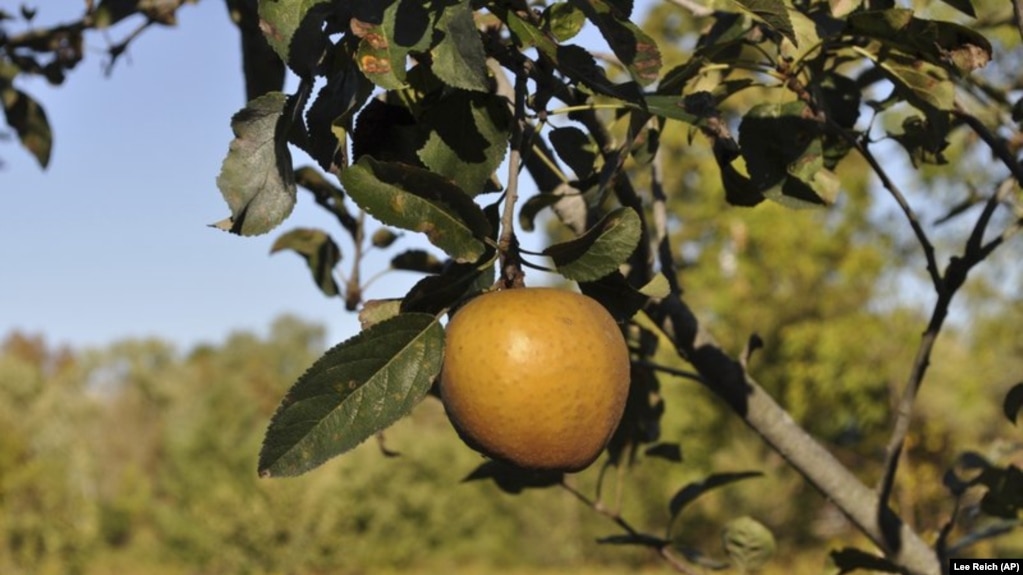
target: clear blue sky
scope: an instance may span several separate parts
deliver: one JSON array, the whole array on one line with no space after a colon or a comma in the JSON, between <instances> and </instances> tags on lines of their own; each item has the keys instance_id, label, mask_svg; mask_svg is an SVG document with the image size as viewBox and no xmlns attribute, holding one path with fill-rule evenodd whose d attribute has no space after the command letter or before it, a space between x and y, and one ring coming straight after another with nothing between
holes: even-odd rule
<instances>
[{"instance_id":1,"label":"clear blue sky","mask_svg":"<svg viewBox=\"0 0 1023 575\"><path fill-rule=\"evenodd\" d=\"M99 346L121 338L157 336L187 348L200 342L216 342L235 329L263 332L275 317L285 312L326 325L331 344L358 333L357 316L344 310L340 299L322 297L310 278L303 261L293 253L268 254L274 238L293 227L310 226L338 232L337 225L300 190L297 210L281 228L259 238L241 238L207 227L230 213L214 183L231 138L230 117L245 104L238 35L221 0L208 0L181 8L177 28L152 27L136 40L108 78L104 73L106 47L124 38L140 21L128 20L109 32L86 34L87 57L60 87L51 87L42 78L23 78L15 85L43 103L56 138L49 168L44 172L15 139L0 143L0 199L0 338L13 330L42 335L52 344ZM372 284L370 298L401 297L419 276L397 271ZM38 25L77 20L84 5L80 1L39 4ZM423 244L408 235L396 249L367 258L368 272L384 268L393 253ZM17 14L20 2L0 0L0 8ZM598 36L587 29L578 41L588 43ZM295 154L296 164L311 163L303 155ZM341 242L342 252L350 252L350 245Z\"/></svg>"},{"instance_id":2,"label":"clear blue sky","mask_svg":"<svg viewBox=\"0 0 1023 575\"><path fill-rule=\"evenodd\" d=\"M14 139L0 143L0 198L0 337L14 329L44 335L52 344L101 345L119 338L156 335L187 347L201 341L215 342L234 329L264 330L276 315L287 311L328 326L330 341L339 341L358 331L356 317L345 311L340 300L321 296L297 254L268 255L273 238L294 226L320 226L333 231L337 227L301 192L295 213L279 230L260 238L241 238L207 227L230 213L214 183L231 138L230 117L245 103L237 34L222 2L210 0L181 8L177 28L150 27L131 47L109 78L104 75L105 48L128 33L139 21L121 24L108 34L87 34L87 57L61 87L52 87L40 78L16 84L43 103L56 137L49 169L44 172ZM82 1L39 4L39 23L70 21L82 13ZM373 287L374 297L400 296L414 278L409 274L393 274ZM0 8L17 14L18 2L1 0ZM370 268L385 264L371 259Z\"/></svg>"}]
</instances>

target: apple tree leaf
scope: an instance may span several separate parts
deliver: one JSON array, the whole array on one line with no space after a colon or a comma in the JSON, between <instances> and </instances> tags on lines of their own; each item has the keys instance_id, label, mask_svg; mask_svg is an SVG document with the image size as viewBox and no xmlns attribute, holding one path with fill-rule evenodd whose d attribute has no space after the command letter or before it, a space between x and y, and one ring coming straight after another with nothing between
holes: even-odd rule
<instances>
[{"instance_id":1,"label":"apple tree leaf","mask_svg":"<svg viewBox=\"0 0 1023 575\"><path fill-rule=\"evenodd\" d=\"M38 102L25 93L12 87L8 87L0 92L7 123L16 133L23 147L33 155L40 166L44 169L48 166L52 149L52 133L50 125L44 110Z\"/></svg>"},{"instance_id":2,"label":"apple tree leaf","mask_svg":"<svg viewBox=\"0 0 1023 575\"><path fill-rule=\"evenodd\" d=\"M474 21L472 7L468 1L462 1L446 7L436 25L436 30L443 36L431 51L433 58L432 70L441 81L453 87L481 92L489 92L490 85L485 51Z\"/></svg>"},{"instance_id":3,"label":"apple tree leaf","mask_svg":"<svg viewBox=\"0 0 1023 575\"><path fill-rule=\"evenodd\" d=\"M292 162L286 139L288 120L285 110L288 106L288 96L279 92L270 92L252 101L232 117L231 124L235 137L230 144L228 153L222 165L217 184L231 211L231 217L212 225L220 229L247 236L264 234L274 228L290 215L296 200L296 185Z\"/></svg>"},{"instance_id":4,"label":"apple tree leaf","mask_svg":"<svg viewBox=\"0 0 1023 575\"><path fill-rule=\"evenodd\" d=\"M583 282L596 280L613 272L629 257L636 248L640 239L641 223L638 214L630 208L623 207L610 212L594 226L579 237L569 241L550 246L542 252L553 259L559 273L571 280Z\"/></svg>"},{"instance_id":5,"label":"apple tree leaf","mask_svg":"<svg viewBox=\"0 0 1023 575\"><path fill-rule=\"evenodd\" d=\"M262 477L294 476L315 468L329 459L352 449L410 412L426 394L441 368L444 334L437 318L428 314L411 313L399 315L376 324L326 352L289 390L270 422L259 457L258 470Z\"/></svg>"},{"instance_id":6,"label":"apple tree leaf","mask_svg":"<svg viewBox=\"0 0 1023 575\"><path fill-rule=\"evenodd\" d=\"M366 211L387 225L426 234L427 239L457 261L468 262L476 261L485 251L484 238L490 235L491 227L482 210L472 199L450 180L424 169L395 162L380 162L369 156L363 156L358 163L342 172L341 180L349 196Z\"/></svg>"},{"instance_id":7,"label":"apple tree leaf","mask_svg":"<svg viewBox=\"0 0 1023 575\"><path fill-rule=\"evenodd\" d=\"M277 238L271 248L271 254L286 250L294 251L304 259L318 288L326 295L332 297L340 294L339 287L335 280L333 272L336 266L341 260L341 252L338 246L327 233L319 229L299 228L284 234Z\"/></svg>"}]
</instances>

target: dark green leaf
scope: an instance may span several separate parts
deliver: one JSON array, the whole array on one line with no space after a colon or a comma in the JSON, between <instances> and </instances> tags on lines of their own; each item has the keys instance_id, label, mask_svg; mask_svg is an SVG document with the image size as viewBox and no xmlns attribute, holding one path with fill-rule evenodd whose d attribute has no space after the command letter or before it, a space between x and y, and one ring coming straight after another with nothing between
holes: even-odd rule
<instances>
[{"instance_id":1,"label":"dark green leaf","mask_svg":"<svg viewBox=\"0 0 1023 575\"><path fill-rule=\"evenodd\" d=\"M551 256L560 274L569 279L582 282L596 280L613 272L624 263L636 248L640 239L641 223L638 214L630 208L623 207L613 211L580 237L569 241L550 246L543 251L544 255Z\"/></svg>"},{"instance_id":2,"label":"dark green leaf","mask_svg":"<svg viewBox=\"0 0 1023 575\"><path fill-rule=\"evenodd\" d=\"M481 270L476 265L452 263L445 266L441 274L424 278L411 289L402 301L401 308L403 312L421 312L435 314L453 306L467 295L479 292L494 283L493 267L489 266L485 270Z\"/></svg>"},{"instance_id":3,"label":"dark green leaf","mask_svg":"<svg viewBox=\"0 0 1023 575\"><path fill-rule=\"evenodd\" d=\"M626 16L620 15L613 5L603 0L571 0L581 11L594 23L617 57L627 69L634 80L645 87L658 79L662 63L660 52L655 41L632 22Z\"/></svg>"},{"instance_id":4,"label":"dark green leaf","mask_svg":"<svg viewBox=\"0 0 1023 575\"><path fill-rule=\"evenodd\" d=\"M481 92L487 92L491 89L486 62L486 56L473 16L473 10L468 1L462 1L446 7L436 26L442 37L438 44L432 49L433 61L432 68L434 73L445 83L453 87Z\"/></svg>"},{"instance_id":5,"label":"dark green leaf","mask_svg":"<svg viewBox=\"0 0 1023 575\"><path fill-rule=\"evenodd\" d=\"M502 462L492 460L483 463L470 473L463 481L465 482L489 479L494 481L497 486L503 491L510 494L518 494L529 488L545 488L560 484L563 478L563 472L525 470Z\"/></svg>"},{"instance_id":6,"label":"dark green leaf","mask_svg":"<svg viewBox=\"0 0 1023 575\"><path fill-rule=\"evenodd\" d=\"M353 161L358 162L361 157L367 155L381 161L394 161L418 166L420 162L417 154L423 139L415 119L407 108L374 97L360 112L352 136L352 151Z\"/></svg>"},{"instance_id":7,"label":"dark green leaf","mask_svg":"<svg viewBox=\"0 0 1023 575\"><path fill-rule=\"evenodd\" d=\"M872 10L851 14L847 20L847 33L878 39L884 48L893 49L907 55L912 55L911 60L924 60L934 65L946 67L951 63L958 71L966 73L985 66L992 57L992 46L985 36L973 29L951 22L914 18L912 10L903 8L892 8L884 10ZM886 55L878 52L878 60L884 62Z\"/></svg>"},{"instance_id":8,"label":"dark green leaf","mask_svg":"<svg viewBox=\"0 0 1023 575\"><path fill-rule=\"evenodd\" d=\"M568 126L556 128L550 132L549 137L551 143L558 155L569 167L574 173L578 179L585 179L594 173L594 166L598 151L596 144L581 130L575 127Z\"/></svg>"},{"instance_id":9,"label":"dark green leaf","mask_svg":"<svg viewBox=\"0 0 1023 575\"><path fill-rule=\"evenodd\" d=\"M442 98L425 109L421 115L419 127L422 134L426 135L426 143L418 150L418 156L425 166L432 171L453 181L466 193L473 197L488 190L492 177L506 155L511 121L511 115L505 100L495 95L453 89Z\"/></svg>"},{"instance_id":10,"label":"dark green leaf","mask_svg":"<svg viewBox=\"0 0 1023 575\"><path fill-rule=\"evenodd\" d=\"M1023 406L1023 381L1013 386L1007 393L1003 402L1003 412L1008 420L1015 425L1017 422L1018 413Z\"/></svg>"},{"instance_id":11,"label":"dark green leaf","mask_svg":"<svg viewBox=\"0 0 1023 575\"><path fill-rule=\"evenodd\" d=\"M725 473L720 473L712 475L701 481L688 484L676 493L669 502L669 513L673 520L693 501L708 491L742 480L762 476L762 472L747 471L749 472Z\"/></svg>"},{"instance_id":12,"label":"dark green leaf","mask_svg":"<svg viewBox=\"0 0 1023 575\"><path fill-rule=\"evenodd\" d=\"M363 156L358 163L342 172L341 179L349 196L369 213L385 224L425 234L428 240L458 261L474 262L484 253L486 246L483 239L491 234L490 224L479 207L463 191L450 181L427 170L399 163L379 162L368 156Z\"/></svg>"},{"instance_id":13,"label":"dark green leaf","mask_svg":"<svg viewBox=\"0 0 1023 575\"><path fill-rule=\"evenodd\" d=\"M922 164L942 165L948 163L943 151L949 146L948 138L951 127L947 114L933 113L926 117L910 116L904 119L902 126L903 130L902 134L893 134L892 138L901 144L909 154L915 166Z\"/></svg>"},{"instance_id":14,"label":"dark green leaf","mask_svg":"<svg viewBox=\"0 0 1023 575\"><path fill-rule=\"evenodd\" d=\"M314 281L324 294L328 296L337 296L340 290L334 278L333 271L337 264L341 259L341 252L337 245L327 233L319 229L299 228L282 235L275 241L271 249L271 254L287 249L294 251L304 258L312 274Z\"/></svg>"},{"instance_id":15,"label":"dark green leaf","mask_svg":"<svg viewBox=\"0 0 1023 575\"><path fill-rule=\"evenodd\" d=\"M32 98L27 94L14 88L9 87L0 92L3 103L7 124L16 132L21 143L35 158L41 167L45 169L48 165L50 159L52 147L52 132L44 109Z\"/></svg>"},{"instance_id":16,"label":"dark green leaf","mask_svg":"<svg viewBox=\"0 0 1023 575\"><path fill-rule=\"evenodd\" d=\"M339 49L339 53L334 57L345 62L344 66L328 76L326 84L321 88L307 111L306 118L309 129L309 153L322 169L335 173L346 165L347 132L351 131L353 118L357 110L361 108L372 92L373 85L354 65L349 54Z\"/></svg>"},{"instance_id":17,"label":"dark green leaf","mask_svg":"<svg viewBox=\"0 0 1023 575\"><path fill-rule=\"evenodd\" d=\"M289 119L285 112L288 102L287 96L279 92L271 92L252 101L232 118L231 124L235 137L230 144L229 151L222 165L217 184L231 211L230 217L213 225L218 228L242 235L260 235L276 227L292 212L296 198L296 187L290 152L287 146L286 137Z\"/></svg>"},{"instance_id":18,"label":"dark green leaf","mask_svg":"<svg viewBox=\"0 0 1023 575\"><path fill-rule=\"evenodd\" d=\"M782 0L732 0L735 4L787 38L798 47L799 43L794 31L788 10Z\"/></svg>"},{"instance_id":19,"label":"dark green leaf","mask_svg":"<svg viewBox=\"0 0 1023 575\"><path fill-rule=\"evenodd\" d=\"M645 306L649 298L631 286L620 273L611 273L593 281L584 281L579 283L580 292L598 301L604 306L616 321L623 324L631 320L636 313Z\"/></svg>"},{"instance_id":20,"label":"dark green leaf","mask_svg":"<svg viewBox=\"0 0 1023 575\"><path fill-rule=\"evenodd\" d=\"M411 249L392 257L391 264L392 268L405 271L412 271L430 274L437 274L443 271L444 263L425 250Z\"/></svg>"},{"instance_id":21,"label":"dark green leaf","mask_svg":"<svg viewBox=\"0 0 1023 575\"><path fill-rule=\"evenodd\" d=\"M298 475L318 466L330 458L348 451L409 413L425 395L440 370L443 352L443 330L436 317L426 314L403 314L378 324L327 351L296 383L288 392L270 423L259 458L259 472L262 477Z\"/></svg>"},{"instance_id":22,"label":"dark green leaf","mask_svg":"<svg viewBox=\"0 0 1023 575\"><path fill-rule=\"evenodd\" d=\"M988 488L981 501L980 507L983 512L992 516L1007 519L1018 519L1020 513L1023 508L1023 471L1011 464L1007 468L1001 468L989 467L982 472L977 480Z\"/></svg>"},{"instance_id":23,"label":"dark green leaf","mask_svg":"<svg viewBox=\"0 0 1023 575\"><path fill-rule=\"evenodd\" d=\"M676 443L656 443L646 448L644 452L648 457L660 458L672 462L677 463L682 461L682 451L680 445Z\"/></svg>"},{"instance_id":24,"label":"dark green leaf","mask_svg":"<svg viewBox=\"0 0 1023 575\"><path fill-rule=\"evenodd\" d=\"M864 570L889 573L902 573L901 568L882 557L854 548L847 547L840 550L835 550L830 553L830 557L841 574L848 573L859 570Z\"/></svg>"},{"instance_id":25,"label":"dark green leaf","mask_svg":"<svg viewBox=\"0 0 1023 575\"><path fill-rule=\"evenodd\" d=\"M687 110L685 98L667 95L647 95L644 99L644 106L647 112L654 115L681 121L694 125L699 125L701 118L697 115Z\"/></svg>"},{"instance_id":26,"label":"dark green leaf","mask_svg":"<svg viewBox=\"0 0 1023 575\"><path fill-rule=\"evenodd\" d=\"M371 243L374 247L381 248L387 248L397 240L398 236L394 232L387 228L379 228L371 235Z\"/></svg>"}]
</instances>

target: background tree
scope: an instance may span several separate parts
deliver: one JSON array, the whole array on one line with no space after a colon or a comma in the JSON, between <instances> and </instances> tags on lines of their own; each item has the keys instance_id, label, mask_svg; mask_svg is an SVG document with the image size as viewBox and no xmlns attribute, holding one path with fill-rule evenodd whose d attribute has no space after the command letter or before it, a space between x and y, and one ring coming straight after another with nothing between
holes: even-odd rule
<instances>
[{"instance_id":1,"label":"background tree","mask_svg":"<svg viewBox=\"0 0 1023 575\"><path fill-rule=\"evenodd\" d=\"M687 2L661 7L647 31L634 23L630 1L544 3L454 2L427 5L402 0L379 4L260 2L257 11L269 45L300 79L296 93L269 92L254 99L231 120L236 135L217 183L232 212L216 226L241 236L267 233L290 215L299 185L336 218L353 266L343 282L335 277L341 245L327 231L301 228L282 234L274 248L295 250L308 261L319 289L361 311L365 332L329 350L295 384L272 419L258 464L264 476L300 474L371 437L411 412L440 370L443 314L465 298L491 285L521 284L524 268L548 266L606 305L620 319L633 347L633 400L598 477L654 459L680 459L675 437L666 434L672 396L661 379L674 374L701 383L872 542L879 554L846 547L831 554L839 568L869 567L933 574L965 546L1015 524L1020 498L1018 471L1006 452L947 457L955 436L922 418L973 394L981 407L967 417L988 417L1013 378L997 377L996 390L965 382L973 373L946 373L954 393L917 396L933 359L955 295L1020 227L1017 80L1010 73L1020 26L1008 7L954 1L944 6L895 6L891 3L740 2L715 9ZM492 478L504 490L559 485L614 521L623 532L604 541L654 548L679 571L716 563L673 530L698 494L753 475L721 472L668 496L671 519L666 536L636 528L598 481L595 496L561 475L539 477L485 464L470 476ZM391 266L428 274L400 301L365 300L361 253L393 245L395 233L370 226L367 214L392 227L422 233L447 259L419 247L396 255ZM757 524L741 518L725 524L727 559L744 568L757 567L774 543ZM1000 318L940 344L978 369L983 343L1009 344ZM514 221L527 231L548 206L565 227L539 255L519 251ZM345 406L365 394L395 392L397 386L412 393L373 415L345 420ZM968 284L1002 313L1019 307L997 272ZM934 300L921 307L886 295L913 282L905 266L921 268ZM599 59L571 42L585 21L596 27L611 52ZM675 424L702 433L737 430L721 417ZM9 111L9 121L30 149L41 150L19 125L46 123ZM806 506L776 514L779 525L808 525ZM306 151L320 168L292 168L289 144ZM346 359L368 346L384 356L373 366ZM919 171L895 174L890 157L904 153ZM1001 408L1014 422L1020 393L1012 388ZM956 169L991 154L998 161L975 173ZM341 372L354 386L339 395L327 371ZM524 168L539 190L527 199L518 177ZM829 206L814 212L789 212L764 200L787 206ZM1003 522L980 525L968 508ZM418 367L414 377L394 378L411 361ZM943 500L948 508L935 512L924 501ZM413 344L428 350L425 356L407 353Z\"/></svg>"}]
</instances>

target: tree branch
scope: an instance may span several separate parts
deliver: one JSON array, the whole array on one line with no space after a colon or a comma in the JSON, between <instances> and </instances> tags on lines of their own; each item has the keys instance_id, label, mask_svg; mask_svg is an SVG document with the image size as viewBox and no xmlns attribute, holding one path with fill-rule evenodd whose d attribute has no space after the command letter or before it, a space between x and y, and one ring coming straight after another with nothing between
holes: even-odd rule
<instances>
[{"instance_id":1,"label":"tree branch","mask_svg":"<svg viewBox=\"0 0 1023 575\"><path fill-rule=\"evenodd\" d=\"M881 500L878 494L866 486L826 449L804 430L748 375L739 362L727 356L701 327L688 306L678 297L670 296L645 307L645 313L673 340L678 354L689 361L700 374L708 388L727 403L745 423L757 433L815 488L836 505L849 520L882 549L890 560L914 575L936 575L942 572L936 553Z\"/></svg>"}]
</instances>

